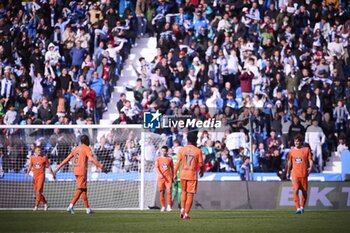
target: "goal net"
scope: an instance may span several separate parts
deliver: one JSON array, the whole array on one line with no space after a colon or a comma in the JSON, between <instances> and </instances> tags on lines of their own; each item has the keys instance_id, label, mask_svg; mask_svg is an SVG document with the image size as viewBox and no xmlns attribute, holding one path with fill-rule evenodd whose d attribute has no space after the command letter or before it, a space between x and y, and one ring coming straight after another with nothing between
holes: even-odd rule
<instances>
[{"instance_id":1,"label":"goal net","mask_svg":"<svg viewBox=\"0 0 350 233\"><path fill-rule=\"evenodd\" d=\"M34 152L33 147L39 144L42 148L42 153L47 156L53 170L68 156L74 147L78 145L82 134L88 135L90 139L90 145L95 159L101 163L109 172L101 173L92 163L88 163L88 197L90 206L95 209L145 209L155 205L156 191L156 175L154 171L154 159L161 148L165 143L165 139L160 135L144 131L140 125L112 125L108 126L78 125L41 125L11 126L6 128L2 125L0 136L0 209L34 208L33 173L29 177L25 175L28 169L29 159ZM77 188L71 161L58 172L55 180L50 172L46 168L46 179L43 193L47 200L50 208L67 208ZM75 208L83 208L82 200L78 200Z\"/></svg>"}]
</instances>

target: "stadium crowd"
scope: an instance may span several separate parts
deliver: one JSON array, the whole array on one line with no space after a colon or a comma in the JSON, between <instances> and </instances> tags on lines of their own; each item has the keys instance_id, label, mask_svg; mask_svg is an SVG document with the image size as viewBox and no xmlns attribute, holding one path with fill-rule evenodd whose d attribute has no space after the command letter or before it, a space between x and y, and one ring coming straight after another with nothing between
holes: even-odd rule
<instances>
[{"instance_id":1,"label":"stadium crowd","mask_svg":"<svg viewBox=\"0 0 350 233\"><path fill-rule=\"evenodd\" d=\"M154 10L152 21L148 20L148 34L157 36L157 49L153 62L148 62L141 56L137 85L133 89L136 102L133 106L122 93L120 101L117 105L121 115L114 123L142 123L142 116L138 112L159 110L162 114L179 116L185 115L198 120L204 120L213 117L222 121L224 126L211 132L200 130L200 139L197 144L205 153L207 171L239 171L247 155L253 150L253 166L255 171L278 171L284 167L287 154L293 143L294 136L302 134L307 145L311 147L316 166L313 171L318 172L322 171L332 152L340 152L349 146L350 141L345 139L350 135L349 118L350 97L349 40L350 19L348 1L239 1L205 1L191 0L179 2L160 0L150 5L146 12ZM161 129L156 132L168 135L168 146L186 145L183 132L173 128L168 130ZM253 140L251 149L249 140Z\"/></svg>"},{"instance_id":2,"label":"stadium crowd","mask_svg":"<svg viewBox=\"0 0 350 233\"><path fill-rule=\"evenodd\" d=\"M128 56L131 47L135 45L136 34L132 31L134 22L128 9L120 15L116 11L119 4L115 1L93 2L81 1L59 1L53 0L45 1L27 1L10 0L0 2L0 53L1 99L0 110L2 124L10 125L15 124L49 124L84 123L88 121L98 124L109 101L111 93L118 79L125 60Z\"/></svg>"},{"instance_id":3,"label":"stadium crowd","mask_svg":"<svg viewBox=\"0 0 350 233\"><path fill-rule=\"evenodd\" d=\"M238 171L245 163L246 157L252 149L254 171L279 171L283 166L294 136L301 133L312 150L316 165L314 171L321 171L332 152L349 147L350 125L348 110L350 106L349 10L348 1L334 0L315 1L311 0L266 0L262 1L240 0L167 0L111 0L91 1L37 0L26 2L6 0L0 3L0 75L1 79L0 104L1 124L98 124L102 116L131 48L136 45L137 37L157 36L157 47L154 60L150 62L140 57L140 65L137 69L139 76L135 87L130 87L134 92L135 101L129 101L124 93L116 104L120 114L115 124L143 123L143 112L154 110L170 115L185 115L202 121L213 116L224 124L220 129L200 131L197 146L201 147L205 155L206 171ZM167 136L166 144L176 152L177 147L186 145L187 129L172 129L156 131ZM3 130L4 137L18 133L12 130ZM112 147L118 146L116 141L108 141ZM229 138L234 132L234 141ZM254 140L251 149L249 140ZM103 139L97 139L99 145Z\"/></svg>"}]
</instances>

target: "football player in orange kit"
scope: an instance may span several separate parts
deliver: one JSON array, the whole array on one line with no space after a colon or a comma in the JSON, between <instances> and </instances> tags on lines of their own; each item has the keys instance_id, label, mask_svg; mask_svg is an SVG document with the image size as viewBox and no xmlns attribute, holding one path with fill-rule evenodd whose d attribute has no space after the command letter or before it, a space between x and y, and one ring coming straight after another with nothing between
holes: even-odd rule
<instances>
[{"instance_id":1,"label":"football player in orange kit","mask_svg":"<svg viewBox=\"0 0 350 233\"><path fill-rule=\"evenodd\" d=\"M77 183L78 188L67 210L68 213L74 214L74 209L73 211L74 206L81 195L86 209L86 214L91 214L92 212L91 208L89 207L87 195L87 178L88 160L95 164L101 171L105 171L102 165L94 159L91 149L89 146L90 144L89 137L86 135L82 135L80 139L81 141L80 145L74 148L68 156L57 168L55 172L56 173L67 163L73 158L74 173Z\"/></svg>"},{"instance_id":2,"label":"football player in orange kit","mask_svg":"<svg viewBox=\"0 0 350 233\"><path fill-rule=\"evenodd\" d=\"M184 219L190 219L189 213L193 202L193 197L197 190L198 176L197 177L198 170L201 178L204 173L203 158L202 151L196 147L197 135L193 133L189 133L187 137L188 145L180 149L178 155L178 161L177 161L174 173L174 180L177 180L177 172L181 163L180 174L180 182L182 187L181 204L180 217Z\"/></svg>"},{"instance_id":3,"label":"football player in orange kit","mask_svg":"<svg viewBox=\"0 0 350 233\"><path fill-rule=\"evenodd\" d=\"M308 182L308 176L311 171L313 164L312 156L311 151L308 147L302 147L303 138L301 135L297 135L294 140L295 147L290 150L288 156L287 178L291 177L290 176L290 171L292 168L292 182L294 194L294 199L295 205L297 209L296 214L303 214L307 198ZM299 190L303 191L302 192L302 202L300 206L299 194Z\"/></svg>"},{"instance_id":4,"label":"football player in orange kit","mask_svg":"<svg viewBox=\"0 0 350 233\"><path fill-rule=\"evenodd\" d=\"M47 202L43 194L42 195L43 191L45 179L45 168L49 168L49 169L55 179L55 175L50 165L47 157L42 155L41 152L42 152L41 147L37 146L36 146L34 151L34 155L31 156L30 159L28 170L26 174L27 178L28 177L31 170L33 169L33 178L34 190L36 197L35 206L33 210L36 211L41 200L43 202L44 206L44 210L47 211L48 207Z\"/></svg>"},{"instance_id":5,"label":"football player in orange kit","mask_svg":"<svg viewBox=\"0 0 350 233\"><path fill-rule=\"evenodd\" d=\"M160 201L162 206L161 208L161 212L165 212L165 189L167 192L167 206L166 210L170 212L172 209L171 210L172 202L172 182L174 171L174 167L172 158L168 156L168 147L164 145L161 149L161 156L156 158L155 163L155 169L158 176L158 189L160 192Z\"/></svg>"}]
</instances>

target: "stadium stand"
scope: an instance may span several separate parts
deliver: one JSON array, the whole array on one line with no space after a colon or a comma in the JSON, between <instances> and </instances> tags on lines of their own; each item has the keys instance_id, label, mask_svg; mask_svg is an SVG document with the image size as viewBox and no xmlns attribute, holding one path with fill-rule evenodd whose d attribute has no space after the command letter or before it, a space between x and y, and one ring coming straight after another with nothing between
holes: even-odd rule
<instances>
[{"instance_id":1,"label":"stadium stand","mask_svg":"<svg viewBox=\"0 0 350 233\"><path fill-rule=\"evenodd\" d=\"M200 130L198 144L206 154L206 171L239 171L245 155L250 154L249 129L253 140L253 163L255 171L282 171L295 134L302 133L313 152L315 163L314 172L328 171L333 172L339 168L339 151L349 148L350 124L348 110L350 106L349 10L348 1L280 0L251 1L247 0L192 0L178 1L167 0L73 1L37 0L26 2L6 0L0 4L1 124L87 124L96 123L137 124L143 122L143 112L158 110L164 114L184 114L201 120L213 117L222 121L224 126L220 129L205 133ZM167 135L167 146L173 147L186 145L186 130L175 129L155 131ZM130 56L133 62L127 62L133 47L140 50L156 37L153 59L149 60L140 57ZM243 133L245 141L237 148L228 151L225 140L230 133ZM130 72L126 73L127 85L120 85L121 73L126 66ZM14 132L8 130L3 132L4 138ZM137 46L137 41L143 41L142 48ZM118 108L117 115L109 109ZM128 80L136 74L139 79Z\"/></svg>"}]
</instances>

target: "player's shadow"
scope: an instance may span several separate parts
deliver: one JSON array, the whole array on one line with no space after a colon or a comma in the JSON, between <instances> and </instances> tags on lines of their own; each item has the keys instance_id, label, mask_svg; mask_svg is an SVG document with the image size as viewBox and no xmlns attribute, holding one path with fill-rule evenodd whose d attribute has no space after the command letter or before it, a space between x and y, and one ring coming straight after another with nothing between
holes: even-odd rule
<instances>
[{"instance_id":1,"label":"player's shadow","mask_svg":"<svg viewBox=\"0 0 350 233\"><path fill-rule=\"evenodd\" d=\"M201 203L200 203L197 201L195 201L194 205L195 209L204 209L204 208ZM160 207L156 206L149 206L147 207L151 210L160 209Z\"/></svg>"}]
</instances>

